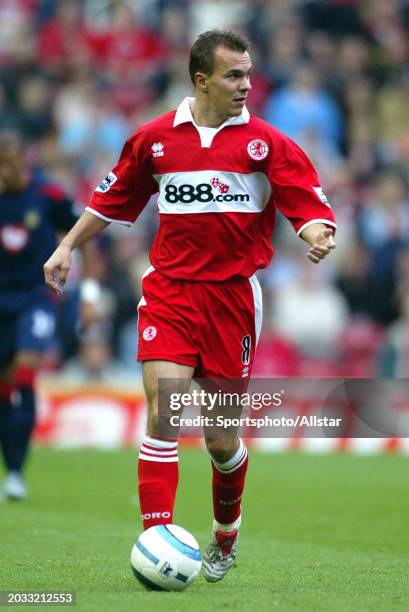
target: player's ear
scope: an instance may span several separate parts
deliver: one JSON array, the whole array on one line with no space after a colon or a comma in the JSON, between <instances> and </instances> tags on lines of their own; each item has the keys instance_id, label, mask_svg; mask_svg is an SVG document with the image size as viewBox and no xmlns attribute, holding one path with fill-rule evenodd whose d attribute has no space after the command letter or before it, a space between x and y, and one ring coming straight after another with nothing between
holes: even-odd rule
<instances>
[{"instance_id":1,"label":"player's ear","mask_svg":"<svg viewBox=\"0 0 409 612\"><path fill-rule=\"evenodd\" d=\"M208 78L206 74L200 72L196 72L195 75L195 86L201 91L206 92L207 90L207 78Z\"/></svg>"}]
</instances>

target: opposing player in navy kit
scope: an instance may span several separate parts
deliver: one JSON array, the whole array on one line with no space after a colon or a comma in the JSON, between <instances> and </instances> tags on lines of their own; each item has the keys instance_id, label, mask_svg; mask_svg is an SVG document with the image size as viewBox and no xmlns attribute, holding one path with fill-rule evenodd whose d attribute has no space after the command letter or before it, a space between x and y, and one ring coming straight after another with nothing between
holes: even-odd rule
<instances>
[{"instance_id":1,"label":"opposing player in navy kit","mask_svg":"<svg viewBox=\"0 0 409 612\"><path fill-rule=\"evenodd\" d=\"M335 246L333 235L335 220L316 173L307 157L297 145L264 121L250 115L246 107L252 66L247 41L235 33L213 30L200 35L191 50L189 71L194 87L194 98L186 98L178 108L142 126L127 140L118 163L97 188L85 213L44 267L47 285L58 294L67 278L71 250L115 221L130 226L137 218L153 193L159 192L160 225L150 253L151 266L142 279L143 296L139 305L139 330L138 359L143 362L143 377L148 406L148 423L138 462L140 508L145 529L156 524L171 523L178 478L177 440L160 439L157 424L158 402L158 379L220 378L241 379L250 375L261 324L261 291L254 272L268 265L273 254L271 243L277 208L287 217L296 233L309 244L308 258L315 264L326 257ZM206 444L212 460L214 520L210 542L203 556L203 574L211 583L222 579L231 566L236 555L241 515L241 501L248 461L246 448L242 439L207 437Z\"/></svg>"},{"instance_id":2,"label":"opposing player in navy kit","mask_svg":"<svg viewBox=\"0 0 409 612\"><path fill-rule=\"evenodd\" d=\"M6 477L0 492L0 499L25 499L27 492L23 472L35 419L35 404L34 385L36 373L41 363L42 355L49 345L54 333L55 321L55 300L43 284L42 268L44 261L56 247L58 231L67 232L78 219L73 203L60 189L30 172L25 163L23 147L15 133L0 134L0 366L0 446L6 470Z\"/></svg>"}]
</instances>

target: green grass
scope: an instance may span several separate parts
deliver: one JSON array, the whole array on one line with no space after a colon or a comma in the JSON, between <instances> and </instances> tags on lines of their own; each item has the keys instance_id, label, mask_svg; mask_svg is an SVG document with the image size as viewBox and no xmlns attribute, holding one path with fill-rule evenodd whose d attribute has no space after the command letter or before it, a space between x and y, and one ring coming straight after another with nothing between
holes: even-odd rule
<instances>
[{"instance_id":1,"label":"green grass","mask_svg":"<svg viewBox=\"0 0 409 612\"><path fill-rule=\"evenodd\" d=\"M365 612L409 610L409 533L408 458L400 456L375 456L271 454L252 454L244 502L244 518L237 564L223 582L208 585L201 577L184 593L161 593L145 591L132 577L128 560L131 545L141 528L136 499L136 452L55 451L35 449L27 474L31 492L27 503L0 504L0 590L76 590L78 610L101 612L149 611L272 610ZM174 521L193 532L202 546L207 542L211 521L210 474L208 458L203 451L190 450L181 453L181 478Z\"/></svg>"}]
</instances>

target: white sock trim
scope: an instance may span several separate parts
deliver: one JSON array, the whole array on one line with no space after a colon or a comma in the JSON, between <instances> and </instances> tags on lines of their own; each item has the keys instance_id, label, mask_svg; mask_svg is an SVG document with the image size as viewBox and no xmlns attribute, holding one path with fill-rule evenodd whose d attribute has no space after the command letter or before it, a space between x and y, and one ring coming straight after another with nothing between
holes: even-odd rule
<instances>
[{"instance_id":1,"label":"white sock trim","mask_svg":"<svg viewBox=\"0 0 409 612\"><path fill-rule=\"evenodd\" d=\"M241 522L241 513L240 516L233 523L225 524L220 523L214 519L213 522L213 531L219 531L226 532L233 531L240 528Z\"/></svg>"},{"instance_id":2,"label":"white sock trim","mask_svg":"<svg viewBox=\"0 0 409 612\"><path fill-rule=\"evenodd\" d=\"M231 459L224 463L217 463L212 457L212 461L217 470L224 473L230 473L234 471L240 467L245 461L247 457L247 450L242 439L239 437L239 447L236 452Z\"/></svg>"},{"instance_id":3,"label":"white sock trim","mask_svg":"<svg viewBox=\"0 0 409 612\"><path fill-rule=\"evenodd\" d=\"M154 455L163 457L177 455L177 448L171 450L167 450L165 451L161 449L151 449L144 445L143 444L140 450L144 453L150 455Z\"/></svg>"},{"instance_id":4,"label":"white sock trim","mask_svg":"<svg viewBox=\"0 0 409 612\"><path fill-rule=\"evenodd\" d=\"M143 440L142 445L146 443L148 445L157 448L157 449L170 450L177 448L178 442L176 441L162 440L162 439L150 437L149 435L145 435Z\"/></svg>"},{"instance_id":5,"label":"white sock trim","mask_svg":"<svg viewBox=\"0 0 409 612\"><path fill-rule=\"evenodd\" d=\"M146 461L163 462L178 462L178 456L177 441L170 441L158 439L145 435L138 458Z\"/></svg>"},{"instance_id":6,"label":"white sock trim","mask_svg":"<svg viewBox=\"0 0 409 612\"><path fill-rule=\"evenodd\" d=\"M141 452L140 453L138 459L141 460L156 462L162 462L166 463L173 462L178 462L178 456L172 457L164 457L162 458L157 456L147 455Z\"/></svg>"}]
</instances>

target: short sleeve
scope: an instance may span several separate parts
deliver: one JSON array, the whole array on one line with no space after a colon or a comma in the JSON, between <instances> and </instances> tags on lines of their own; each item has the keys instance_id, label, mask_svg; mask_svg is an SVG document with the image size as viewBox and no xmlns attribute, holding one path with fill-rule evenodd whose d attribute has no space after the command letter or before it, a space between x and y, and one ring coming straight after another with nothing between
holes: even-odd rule
<instances>
[{"instance_id":1,"label":"short sleeve","mask_svg":"<svg viewBox=\"0 0 409 612\"><path fill-rule=\"evenodd\" d=\"M152 175L150 161L145 151L143 132L138 130L125 144L117 164L97 186L86 210L92 213L106 221L132 225L136 220L148 202L151 196L158 191L158 185Z\"/></svg>"},{"instance_id":2,"label":"short sleeve","mask_svg":"<svg viewBox=\"0 0 409 612\"><path fill-rule=\"evenodd\" d=\"M297 144L281 134L279 139L275 142L268 170L268 177L274 191L276 206L290 222L298 235L309 225L320 222L335 229L336 225L335 218L330 204L323 191L316 171L307 156Z\"/></svg>"}]
</instances>

